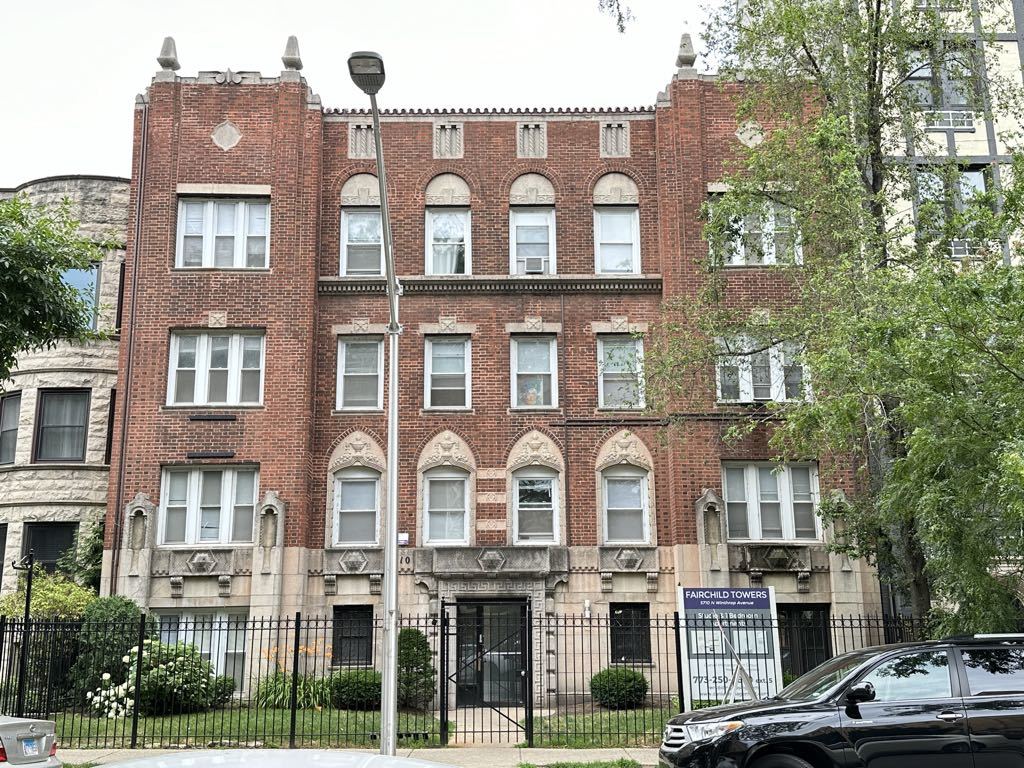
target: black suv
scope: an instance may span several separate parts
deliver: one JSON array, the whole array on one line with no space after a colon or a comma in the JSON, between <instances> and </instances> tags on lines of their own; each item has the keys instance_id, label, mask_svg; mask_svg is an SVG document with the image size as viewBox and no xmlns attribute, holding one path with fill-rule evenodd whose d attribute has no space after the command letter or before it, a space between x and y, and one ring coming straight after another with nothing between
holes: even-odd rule
<instances>
[{"instance_id":1,"label":"black suv","mask_svg":"<svg viewBox=\"0 0 1024 768\"><path fill-rule=\"evenodd\" d=\"M1024 635L979 635L944 640L874 647L837 656L796 680L772 699L721 706L678 715L667 722L660 752L661 765L673 768L976 768L1024 768Z\"/></svg>"}]
</instances>

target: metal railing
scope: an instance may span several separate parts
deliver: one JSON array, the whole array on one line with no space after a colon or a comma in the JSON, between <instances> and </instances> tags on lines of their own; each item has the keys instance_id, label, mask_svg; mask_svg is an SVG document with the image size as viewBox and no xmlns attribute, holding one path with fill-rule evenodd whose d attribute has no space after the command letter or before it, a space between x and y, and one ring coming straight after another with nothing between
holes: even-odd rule
<instances>
[{"instance_id":1,"label":"metal railing","mask_svg":"<svg viewBox=\"0 0 1024 768\"><path fill-rule=\"evenodd\" d=\"M778 620L709 621L631 613L543 614L522 601L463 603L443 604L437 615L401 616L398 657L398 743L411 746L485 742L548 746L602 746L657 745L665 723L687 700L695 707L713 705L723 698L730 648L741 654L758 696L773 693L787 681L835 655L874 645L922 638L924 628L909 619L873 616L784 615ZM189 617L143 617L137 622L29 621L0 618L0 713L56 720L59 740L65 748L288 747L378 746L382 622L368 607L330 617L251 618L228 613ZM783 681L772 680L775 656L780 657Z\"/></svg>"}]
</instances>

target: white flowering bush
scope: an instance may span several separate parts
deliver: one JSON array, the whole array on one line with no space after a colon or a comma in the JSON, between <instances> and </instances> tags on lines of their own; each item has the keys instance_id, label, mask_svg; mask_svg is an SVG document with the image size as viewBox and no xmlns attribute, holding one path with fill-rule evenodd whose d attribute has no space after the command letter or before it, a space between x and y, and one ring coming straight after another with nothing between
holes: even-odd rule
<instances>
[{"instance_id":1,"label":"white flowering bush","mask_svg":"<svg viewBox=\"0 0 1024 768\"><path fill-rule=\"evenodd\" d=\"M103 673L101 677L101 685L94 691L87 692L86 697L90 707L99 716L112 719L132 716L135 704L134 695L134 686L127 683L113 684L110 673Z\"/></svg>"}]
</instances>

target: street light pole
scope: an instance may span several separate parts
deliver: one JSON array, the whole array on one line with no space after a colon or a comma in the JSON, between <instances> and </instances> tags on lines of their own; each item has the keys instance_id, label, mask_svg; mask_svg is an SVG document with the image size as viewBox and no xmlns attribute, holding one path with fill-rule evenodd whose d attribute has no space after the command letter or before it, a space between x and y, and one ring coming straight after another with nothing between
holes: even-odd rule
<instances>
[{"instance_id":1,"label":"street light pole","mask_svg":"<svg viewBox=\"0 0 1024 768\"><path fill-rule=\"evenodd\" d=\"M389 304L388 341L388 372L387 453L387 490L386 515L383 527L384 555L384 569L382 589L384 618L380 739L380 755L396 755L398 596L398 399L398 345L401 328L399 321L399 298L401 290L396 274L393 254L379 113L375 95L383 85L385 76L382 58L374 52L356 52L349 57L348 66L353 82L370 97L378 176L387 295Z\"/></svg>"}]
</instances>

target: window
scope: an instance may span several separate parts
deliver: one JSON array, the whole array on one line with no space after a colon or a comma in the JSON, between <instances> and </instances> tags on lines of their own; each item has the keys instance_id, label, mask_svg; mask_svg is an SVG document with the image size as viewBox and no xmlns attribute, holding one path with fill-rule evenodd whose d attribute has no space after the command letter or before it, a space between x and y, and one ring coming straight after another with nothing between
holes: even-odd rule
<instances>
[{"instance_id":1,"label":"window","mask_svg":"<svg viewBox=\"0 0 1024 768\"><path fill-rule=\"evenodd\" d=\"M55 572L59 561L64 555L75 548L78 529L78 523L68 522L49 522L45 523L25 523L24 527L22 548L24 556L31 552L34 556L34 561L49 573Z\"/></svg>"},{"instance_id":2,"label":"window","mask_svg":"<svg viewBox=\"0 0 1024 768\"><path fill-rule=\"evenodd\" d=\"M382 235L381 214L379 209L343 209L341 217L341 252L340 274L344 276L377 276L383 274L382 265Z\"/></svg>"},{"instance_id":3,"label":"window","mask_svg":"<svg viewBox=\"0 0 1024 768\"><path fill-rule=\"evenodd\" d=\"M337 472L334 477L334 541L335 545L370 544L377 544L377 512L379 504L379 494L380 474L376 471L358 467L351 467Z\"/></svg>"},{"instance_id":4,"label":"window","mask_svg":"<svg viewBox=\"0 0 1024 768\"><path fill-rule=\"evenodd\" d=\"M425 532L425 542L433 544L443 543L456 544L468 544L468 475L463 471L445 469L432 470L424 474L426 519Z\"/></svg>"},{"instance_id":5,"label":"window","mask_svg":"<svg viewBox=\"0 0 1024 768\"><path fill-rule=\"evenodd\" d=\"M602 472L605 543L648 543L649 537L647 471L630 465L617 465Z\"/></svg>"},{"instance_id":6,"label":"window","mask_svg":"<svg viewBox=\"0 0 1024 768\"><path fill-rule=\"evenodd\" d=\"M96 329L98 320L100 265L97 263L86 269L71 269L65 270L62 276L62 281L67 285L75 289L79 295L79 297L87 307L90 314L90 329Z\"/></svg>"},{"instance_id":7,"label":"window","mask_svg":"<svg viewBox=\"0 0 1024 768\"><path fill-rule=\"evenodd\" d=\"M38 413L36 421L35 461L42 461L85 462L90 400L90 389L74 390L38 390Z\"/></svg>"},{"instance_id":8,"label":"window","mask_svg":"<svg viewBox=\"0 0 1024 768\"><path fill-rule=\"evenodd\" d=\"M611 662L623 664L652 664L650 621L650 603L609 603L610 648Z\"/></svg>"},{"instance_id":9,"label":"window","mask_svg":"<svg viewBox=\"0 0 1024 768\"><path fill-rule=\"evenodd\" d=\"M469 209L438 208L428 209L426 226L427 236L426 270L428 275L471 275L470 262L470 213Z\"/></svg>"},{"instance_id":10,"label":"window","mask_svg":"<svg viewBox=\"0 0 1024 768\"><path fill-rule=\"evenodd\" d=\"M770 540L817 540L820 536L815 512L817 476L815 468L809 465L774 465L766 464L727 465L723 468L729 539Z\"/></svg>"},{"instance_id":11,"label":"window","mask_svg":"<svg viewBox=\"0 0 1024 768\"><path fill-rule=\"evenodd\" d=\"M214 467L165 469L163 474L161 507L162 511L161 544L220 544L253 542L254 508L258 483L258 474L255 468L232 468L219 466Z\"/></svg>"},{"instance_id":12,"label":"window","mask_svg":"<svg viewBox=\"0 0 1024 768\"><path fill-rule=\"evenodd\" d=\"M373 607L368 605L356 605L352 606L333 606L333 644L332 663L336 665L361 666L369 667L372 663L373 637Z\"/></svg>"},{"instance_id":13,"label":"window","mask_svg":"<svg viewBox=\"0 0 1024 768\"><path fill-rule=\"evenodd\" d=\"M264 352L264 335L252 333L234 333L226 332L176 332L172 334L170 348L171 361L168 388L168 405L254 405L262 403Z\"/></svg>"},{"instance_id":14,"label":"window","mask_svg":"<svg viewBox=\"0 0 1024 768\"><path fill-rule=\"evenodd\" d=\"M0 464L14 463L20 414L21 392L16 392L0 397Z\"/></svg>"},{"instance_id":15,"label":"window","mask_svg":"<svg viewBox=\"0 0 1024 768\"><path fill-rule=\"evenodd\" d=\"M227 675L234 679L236 693L244 690L246 681L245 666L246 656L245 652L248 618L248 614L244 612L199 612L159 613L159 635L161 643L172 645L179 643L194 645L203 659L209 662L217 675Z\"/></svg>"},{"instance_id":16,"label":"window","mask_svg":"<svg viewBox=\"0 0 1024 768\"><path fill-rule=\"evenodd\" d=\"M425 397L425 407L433 409L456 409L467 408L471 406L470 339L454 337L426 338Z\"/></svg>"},{"instance_id":17,"label":"window","mask_svg":"<svg viewBox=\"0 0 1024 768\"><path fill-rule=\"evenodd\" d=\"M599 406L603 408L632 409L642 409L644 405L644 398L642 368L643 360L643 345L641 340L628 336L606 336L598 338Z\"/></svg>"},{"instance_id":18,"label":"window","mask_svg":"<svg viewBox=\"0 0 1024 768\"><path fill-rule=\"evenodd\" d=\"M911 102L926 114L926 127L934 129L955 128L974 130L972 104L976 99L975 52L971 47L952 44L937 50L919 50L912 53L908 62L908 72L905 80Z\"/></svg>"},{"instance_id":19,"label":"window","mask_svg":"<svg viewBox=\"0 0 1024 768\"><path fill-rule=\"evenodd\" d=\"M919 169L916 175L917 197L917 230L926 237L937 238L952 235L949 240L949 253L954 258L968 258L979 254L984 243L968 237L973 217L972 212L979 213L978 206L989 207L990 201L985 197L992 187L991 168L987 166L968 166L957 169ZM965 231L949 233L945 231L948 222L958 215ZM988 244L989 249L999 245Z\"/></svg>"},{"instance_id":20,"label":"window","mask_svg":"<svg viewBox=\"0 0 1024 768\"><path fill-rule=\"evenodd\" d=\"M350 338L338 340L338 375L336 406L338 410L347 409L382 409L383 387L382 365L383 355L383 342L379 339L363 339Z\"/></svg>"},{"instance_id":21,"label":"window","mask_svg":"<svg viewBox=\"0 0 1024 768\"><path fill-rule=\"evenodd\" d=\"M874 702L886 702L952 698L952 691L949 664L949 656L947 651L925 651L902 655L884 662L866 675L863 680L871 683L875 689Z\"/></svg>"},{"instance_id":22,"label":"window","mask_svg":"<svg viewBox=\"0 0 1024 768\"><path fill-rule=\"evenodd\" d=\"M770 202L762 209L733 220L725 250L723 262L726 266L742 266L780 264L798 264L802 262L802 250L795 221L793 209L780 203Z\"/></svg>"},{"instance_id":23,"label":"window","mask_svg":"<svg viewBox=\"0 0 1024 768\"><path fill-rule=\"evenodd\" d=\"M556 374L557 358L556 340L551 337L521 337L512 339L512 406L522 408L550 408L557 407L557 378Z\"/></svg>"},{"instance_id":24,"label":"window","mask_svg":"<svg viewBox=\"0 0 1024 768\"><path fill-rule=\"evenodd\" d=\"M832 657L830 646L829 605L799 604L779 604L778 612L781 662L784 674L798 677L823 663Z\"/></svg>"},{"instance_id":25,"label":"window","mask_svg":"<svg viewBox=\"0 0 1024 768\"><path fill-rule=\"evenodd\" d=\"M1011 647L983 648L966 648L961 651L966 672L970 696L1019 694L1024 692L1024 647Z\"/></svg>"},{"instance_id":26,"label":"window","mask_svg":"<svg viewBox=\"0 0 1024 768\"><path fill-rule=\"evenodd\" d=\"M243 268L258 269L267 268L270 203L265 199L240 200L183 198L179 200L177 245L175 266L179 268Z\"/></svg>"},{"instance_id":27,"label":"window","mask_svg":"<svg viewBox=\"0 0 1024 768\"><path fill-rule=\"evenodd\" d=\"M557 474L552 470L544 468L531 468L518 471L513 476L513 490L515 542L522 544L547 544L558 543L558 501Z\"/></svg>"},{"instance_id":28,"label":"window","mask_svg":"<svg viewBox=\"0 0 1024 768\"><path fill-rule=\"evenodd\" d=\"M634 206L616 207L595 207L594 218L595 222L596 272L600 274L636 274L640 272L639 229L639 219L638 208Z\"/></svg>"},{"instance_id":29,"label":"window","mask_svg":"<svg viewBox=\"0 0 1024 768\"><path fill-rule=\"evenodd\" d=\"M555 216L553 208L512 208L510 214L510 244L511 260L510 269L513 274L555 274Z\"/></svg>"},{"instance_id":30,"label":"window","mask_svg":"<svg viewBox=\"0 0 1024 768\"><path fill-rule=\"evenodd\" d=\"M742 338L730 341L719 340L719 355L716 368L717 378L717 397L720 402L756 402L793 400L807 396L806 379L800 345L792 342L785 342L763 348L754 340Z\"/></svg>"}]
</instances>

